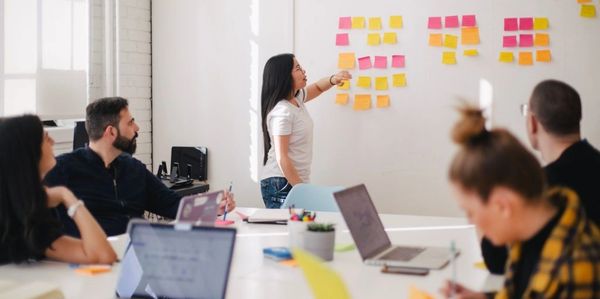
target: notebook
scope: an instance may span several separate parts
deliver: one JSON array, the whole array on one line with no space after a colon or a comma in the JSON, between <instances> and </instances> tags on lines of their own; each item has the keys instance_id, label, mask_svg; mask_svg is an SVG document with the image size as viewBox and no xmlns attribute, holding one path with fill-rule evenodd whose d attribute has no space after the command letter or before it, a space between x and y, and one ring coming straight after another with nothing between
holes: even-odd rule
<instances>
[{"instance_id":1,"label":"notebook","mask_svg":"<svg viewBox=\"0 0 600 299\"><path fill-rule=\"evenodd\" d=\"M287 220L289 219L290 215L288 209L258 209L252 214L248 216L245 220L246 222L251 223L276 224L287 224Z\"/></svg>"},{"instance_id":2,"label":"notebook","mask_svg":"<svg viewBox=\"0 0 600 299\"><path fill-rule=\"evenodd\" d=\"M176 223L189 223L195 225L206 225L210 226L214 225L217 216L218 208L218 204L223 198L223 191L217 191L217 192L198 194L191 195L183 197L180 202L176 218Z\"/></svg>"}]
</instances>

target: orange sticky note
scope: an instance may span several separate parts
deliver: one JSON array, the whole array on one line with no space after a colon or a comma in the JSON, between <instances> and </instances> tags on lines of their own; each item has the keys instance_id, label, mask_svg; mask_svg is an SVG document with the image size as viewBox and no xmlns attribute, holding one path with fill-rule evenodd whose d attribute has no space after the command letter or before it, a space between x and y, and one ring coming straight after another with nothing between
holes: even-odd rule
<instances>
[{"instance_id":1,"label":"orange sticky note","mask_svg":"<svg viewBox=\"0 0 600 299\"><path fill-rule=\"evenodd\" d=\"M548 18L534 18L534 30L547 30L549 26L549 22Z\"/></svg>"},{"instance_id":2,"label":"orange sticky note","mask_svg":"<svg viewBox=\"0 0 600 299\"><path fill-rule=\"evenodd\" d=\"M595 5L591 4L590 5L586 4L582 5L581 4L581 9L580 14L582 17L589 18L595 18L596 16L596 9Z\"/></svg>"},{"instance_id":3,"label":"orange sticky note","mask_svg":"<svg viewBox=\"0 0 600 299\"><path fill-rule=\"evenodd\" d=\"M479 32L479 31L478 27L466 27L461 29L461 44L464 45L476 45L480 43Z\"/></svg>"},{"instance_id":4,"label":"orange sticky note","mask_svg":"<svg viewBox=\"0 0 600 299\"><path fill-rule=\"evenodd\" d=\"M499 61L501 62L508 63L512 63L514 60L514 56L512 52L500 52L499 57Z\"/></svg>"},{"instance_id":5,"label":"orange sticky note","mask_svg":"<svg viewBox=\"0 0 600 299\"><path fill-rule=\"evenodd\" d=\"M396 87L405 87L407 84L406 80L406 76L404 73L400 73L398 74L393 74L392 76L393 80L393 86Z\"/></svg>"},{"instance_id":6,"label":"orange sticky note","mask_svg":"<svg viewBox=\"0 0 600 299\"><path fill-rule=\"evenodd\" d=\"M458 37L454 35L448 34L446 34L444 38L444 47L446 47L456 49L457 47L458 41Z\"/></svg>"},{"instance_id":7,"label":"orange sticky note","mask_svg":"<svg viewBox=\"0 0 600 299\"><path fill-rule=\"evenodd\" d=\"M363 17L352 17L352 29L364 29L365 27L365 18Z\"/></svg>"},{"instance_id":8,"label":"orange sticky note","mask_svg":"<svg viewBox=\"0 0 600 299\"><path fill-rule=\"evenodd\" d=\"M386 44L396 44L397 42L397 34L394 32L385 32L383 36L383 43Z\"/></svg>"},{"instance_id":9,"label":"orange sticky note","mask_svg":"<svg viewBox=\"0 0 600 299\"><path fill-rule=\"evenodd\" d=\"M371 17L373 18L369 18L369 25L368 29L371 30L381 30L382 26L382 22L380 17Z\"/></svg>"},{"instance_id":10,"label":"orange sticky note","mask_svg":"<svg viewBox=\"0 0 600 299\"><path fill-rule=\"evenodd\" d=\"M402 16L390 16L390 28L395 29L401 29L403 26L403 20Z\"/></svg>"},{"instance_id":11,"label":"orange sticky note","mask_svg":"<svg viewBox=\"0 0 600 299\"><path fill-rule=\"evenodd\" d=\"M381 44L381 38L379 33L369 33L368 36L367 41L368 45L372 46L376 46Z\"/></svg>"},{"instance_id":12,"label":"orange sticky note","mask_svg":"<svg viewBox=\"0 0 600 299\"><path fill-rule=\"evenodd\" d=\"M390 106L390 99L388 95L377 95L377 100L376 107L379 108L386 108Z\"/></svg>"},{"instance_id":13,"label":"orange sticky note","mask_svg":"<svg viewBox=\"0 0 600 299\"><path fill-rule=\"evenodd\" d=\"M350 88L350 81L348 80L342 80L342 84L337 86L338 89L341 90L349 90Z\"/></svg>"},{"instance_id":14,"label":"orange sticky note","mask_svg":"<svg viewBox=\"0 0 600 299\"><path fill-rule=\"evenodd\" d=\"M359 76L357 80L357 84L355 84L359 87L366 88L370 88L371 86L371 77L365 76Z\"/></svg>"},{"instance_id":15,"label":"orange sticky note","mask_svg":"<svg viewBox=\"0 0 600 299\"><path fill-rule=\"evenodd\" d=\"M454 52L443 52L442 55L442 63L446 65L453 65L457 63L456 58L456 53Z\"/></svg>"},{"instance_id":16,"label":"orange sticky note","mask_svg":"<svg viewBox=\"0 0 600 299\"><path fill-rule=\"evenodd\" d=\"M294 259L289 259L287 260L283 260L278 263L281 265L291 267L296 267L298 266L298 262Z\"/></svg>"},{"instance_id":17,"label":"orange sticky note","mask_svg":"<svg viewBox=\"0 0 600 299\"><path fill-rule=\"evenodd\" d=\"M531 52L519 52L518 64L521 65L532 65L533 63L533 53Z\"/></svg>"},{"instance_id":18,"label":"orange sticky note","mask_svg":"<svg viewBox=\"0 0 600 299\"><path fill-rule=\"evenodd\" d=\"M414 286L411 286L409 290L409 292L408 299L434 299L434 297L426 292L419 289Z\"/></svg>"},{"instance_id":19,"label":"orange sticky note","mask_svg":"<svg viewBox=\"0 0 600 299\"><path fill-rule=\"evenodd\" d=\"M375 80L375 89L378 90L388 90L388 78L386 77L376 77Z\"/></svg>"},{"instance_id":20,"label":"orange sticky note","mask_svg":"<svg viewBox=\"0 0 600 299\"><path fill-rule=\"evenodd\" d=\"M109 265L93 265L89 266L83 266L76 269L75 270L76 274L88 275L90 276L111 271L112 267Z\"/></svg>"},{"instance_id":21,"label":"orange sticky note","mask_svg":"<svg viewBox=\"0 0 600 299\"><path fill-rule=\"evenodd\" d=\"M338 63L338 68L343 69L354 69L355 65L355 54L353 53L341 53L339 54Z\"/></svg>"},{"instance_id":22,"label":"orange sticky note","mask_svg":"<svg viewBox=\"0 0 600 299\"><path fill-rule=\"evenodd\" d=\"M549 35L544 33L536 33L535 36L534 41L534 45L544 47L549 45Z\"/></svg>"},{"instance_id":23,"label":"orange sticky note","mask_svg":"<svg viewBox=\"0 0 600 299\"><path fill-rule=\"evenodd\" d=\"M441 47L443 44L443 39L442 34L437 34L430 34L429 37L429 44L430 46Z\"/></svg>"},{"instance_id":24,"label":"orange sticky note","mask_svg":"<svg viewBox=\"0 0 600 299\"><path fill-rule=\"evenodd\" d=\"M578 3L582 4L585 3L590 3L593 1L591 0L578 0Z\"/></svg>"},{"instance_id":25,"label":"orange sticky note","mask_svg":"<svg viewBox=\"0 0 600 299\"><path fill-rule=\"evenodd\" d=\"M355 96L354 105L353 104L353 109L358 111L363 110L367 110L371 109L371 95L364 94L360 94Z\"/></svg>"},{"instance_id":26,"label":"orange sticky note","mask_svg":"<svg viewBox=\"0 0 600 299\"><path fill-rule=\"evenodd\" d=\"M550 62L551 60L551 51L549 50L540 50L536 51L536 61L541 62Z\"/></svg>"},{"instance_id":27,"label":"orange sticky note","mask_svg":"<svg viewBox=\"0 0 600 299\"><path fill-rule=\"evenodd\" d=\"M348 104L349 100L349 94L337 94L336 97L335 103L337 104L344 105Z\"/></svg>"},{"instance_id":28,"label":"orange sticky note","mask_svg":"<svg viewBox=\"0 0 600 299\"><path fill-rule=\"evenodd\" d=\"M476 49L467 49L465 50L464 50L463 54L465 55L463 56L468 56L472 57L474 56L478 56L478 50Z\"/></svg>"}]
</instances>

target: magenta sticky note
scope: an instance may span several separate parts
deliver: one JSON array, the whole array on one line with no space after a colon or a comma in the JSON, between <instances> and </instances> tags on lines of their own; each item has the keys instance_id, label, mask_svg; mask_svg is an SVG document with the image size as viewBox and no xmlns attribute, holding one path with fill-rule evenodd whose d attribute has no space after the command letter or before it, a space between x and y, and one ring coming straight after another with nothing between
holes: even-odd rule
<instances>
[{"instance_id":1,"label":"magenta sticky note","mask_svg":"<svg viewBox=\"0 0 600 299\"><path fill-rule=\"evenodd\" d=\"M518 19L516 18L505 18L504 21L504 30L507 31L517 31L518 29Z\"/></svg>"},{"instance_id":2,"label":"magenta sticky note","mask_svg":"<svg viewBox=\"0 0 600 299\"><path fill-rule=\"evenodd\" d=\"M476 20L476 16L474 15L463 15L462 18L462 26L465 27L473 27L477 26Z\"/></svg>"},{"instance_id":3,"label":"magenta sticky note","mask_svg":"<svg viewBox=\"0 0 600 299\"><path fill-rule=\"evenodd\" d=\"M339 34L336 34L336 45L339 46L345 46L349 45L349 37L347 33L343 33Z\"/></svg>"},{"instance_id":4,"label":"magenta sticky note","mask_svg":"<svg viewBox=\"0 0 600 299\"><path fill-rule=\"evenodd\" d=\"M534 23L533 18L529 17L527 18L520 18L519 21L519 30L533 30L533 25Z\"/></svg>"},{"instance_id":5,"label":"magenta sticky note","mask_svg":"<svg viewBox=\"0 0 600 299\"><path fill-rule=\"evenodd\" d=\"M375 56L375 58L374 67L379 69L383 69L387 68L387 56Z\"/></svg>"},{"instance_id":6,"label":"magenta sticky note","mask_svg":"<svg viewBox=\"0 0 600 299\"><path fill-rule=\"evenodd\" d=\"M397 68L404 68L405 66L405 56L403 55L392 55L392 67Z\"/></svg>"},{"instance_id":7,"label":"magenta sticky note","mask_svg":"<svg viewBox=\"0 0 600 299\"><path fill-rule=\"evenodd\" d=\"M429 29L442 29L442 18L440 17L429 17L428 26Z\"/></svg>"},{"instance_id":8,"label":"magenta sticky note","mask_svg":"<svg viewBox=\"0 0 600 299\"><path fill-rule=\"evenodd\" d=\"M456 28L460 27L459 22L459 17L457 16L446 16L445 19L445 27L448 28Z\"/></svg>"},{"instance_id":9,"label":"magenta sticky note","mask_svg":"<svg viewBox=\"0 0 600 299\"><path fill-rule=\"evenodd\" d=\"M509 48L512 47L516 47L517 45L517 36L503 36L503 47Z\"/></svg>"},{"instance_id":10,"label":"magenta sticky note","mask_svg":"<svg viewBox=\"0 0 600 299\"><path fill-rule=\"evenodd\" d=\"M358 58L359 69L361 70L368 69L372 67L370 56L364 56L366 57L362 57Z\"/></svg>"},{"instance_id":11,"label":"magenta sticky note","mask_svg":"<svg viewBox=\"0 0 600 299\"><path fill-rule=\"evenodd\" d=\"M338 28L341 29L351 29L352 25L351 17L340 17L339 20L339 24Z\"/></svg>"},{"instance_id":12,"label":"magenta sticky note","mask_svg":"<svg viewBox=\"0 0 600 299\"><path fill-rule=\"evenodd\" d=\"M519 47L532 47L533 45L533 35L531 34L521 34L519 37Z\"/></svg>"}]
</instances>

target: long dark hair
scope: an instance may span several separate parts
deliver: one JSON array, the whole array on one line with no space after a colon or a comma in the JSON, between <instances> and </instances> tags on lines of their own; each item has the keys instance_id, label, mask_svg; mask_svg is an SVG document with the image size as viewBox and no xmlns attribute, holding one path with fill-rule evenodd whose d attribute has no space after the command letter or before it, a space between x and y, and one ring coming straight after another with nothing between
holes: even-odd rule
<instances>
[{"instance_id":1,"label":"long dark hair","mask_svg":"<svg viewBox=\"0 0 600 299\"><path fill-rule=\"evenodd\" d=\"M9 262L22 262L32 258L42 257L46 248L50 234L58 234L60 227L58 220L53 217L47 203L47 196L41 182L39 166L42 154L43 128L40 119L34 115L26 115L18 117L0 118L0 246L4 247Z\"/></svg>"},{"instance_id":2,"label":"long dark hair","mask_svg":"<svg viewBox=\"0 0 600 299\"><path fill-rule=\"evenodd\" d=\"M263 82L261 96L261 108L262 126L264 150L263 165L265 165L267 161L268 153L271 147L271 141L267 126L266 119L268 114L275 106L278 102L287 98L292 92L293 86L293 82L291 74L294 62L293 63L294 55L287 53L285 54L280 54L272 57L266 62L263 74Z\"/></svg>"}]
</instances>

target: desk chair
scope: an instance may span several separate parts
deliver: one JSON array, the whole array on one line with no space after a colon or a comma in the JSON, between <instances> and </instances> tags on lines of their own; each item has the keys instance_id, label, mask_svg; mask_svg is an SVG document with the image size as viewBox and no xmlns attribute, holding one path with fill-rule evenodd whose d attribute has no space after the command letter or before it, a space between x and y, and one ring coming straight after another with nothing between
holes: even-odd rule
<instances>
[{"instance_id":1,"label":"desk chair","mask_svg":"<svg viewBox=\"0 0 600 299\"><path fill-rule=\"evenodd\" d=\"M302 183L294 186L289 193L281 207L282 208L287 208L293 205L296 208L301 208L313 211L336 212L340 212L333 196L333 193L344 189L344 187L338 186L321 186L309 184L302 184Z\"/></svg>"}]
</instances>

